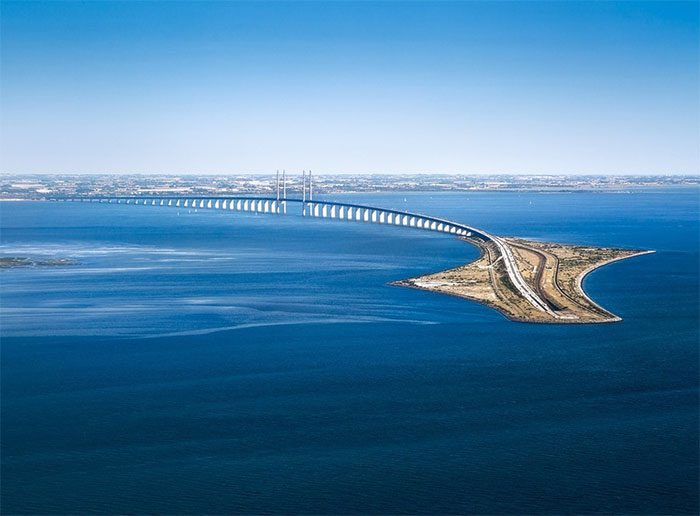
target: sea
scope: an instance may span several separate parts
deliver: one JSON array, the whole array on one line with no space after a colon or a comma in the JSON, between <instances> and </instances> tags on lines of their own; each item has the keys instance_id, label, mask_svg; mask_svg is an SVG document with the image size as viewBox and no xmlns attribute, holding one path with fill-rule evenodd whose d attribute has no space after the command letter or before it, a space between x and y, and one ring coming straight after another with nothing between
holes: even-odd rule
<instances>
[{"instance_id":1,"label":"sea","mask_svg":"<svg viewBox=\"0 0 700 516\"><path fill-rule=\"evenodd\" d=\"M623 318L622 322L593 325L554 325L511 322L492 309L472 301L389 285L393 281L457 266L476 259L479 250L453 236L408 228L305 218L291 212L285 216L113 204L29 202L0 202L0 256L72 260L72 265L21 267L0 270L0 511L4 514L219 514L223 513L348 514L560 514L565 513L696 514L698 510L699 250L699 190L693 187L595 192L425 192L334 195L327 199L419 212L451 219L500 235L584 245L610 246L657 251L597 269L583 281L593 300Z\"/></svg>"}]
</instances>

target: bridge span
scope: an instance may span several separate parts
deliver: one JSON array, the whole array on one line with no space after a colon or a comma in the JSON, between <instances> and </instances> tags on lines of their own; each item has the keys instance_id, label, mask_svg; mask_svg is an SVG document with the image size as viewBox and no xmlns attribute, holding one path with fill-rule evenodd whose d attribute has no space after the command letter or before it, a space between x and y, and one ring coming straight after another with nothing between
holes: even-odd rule
<instances>
[{"instance_id":1,"label":"bridge span","mask_svg":"<svg viewBox=\"0 0 700 516\"><path fill-rule=\"evenodd\" d=\"M48 200L58 202L85 202L168 207L192 209L208 209L232 212L244 212L260 214L287 215L289 204L299 208L298 214L305 217L406 227L436 232L493 243L501 256L511 283L528 302L538 309L556 317L556 313L551 308L524 279L518 267L510 246L501 238L476 228L457 222L422 214L364 205L312 199L287 198L286 195L274 197L244 196L122 196L53 198Z\"/></svg>"}]
</instances>

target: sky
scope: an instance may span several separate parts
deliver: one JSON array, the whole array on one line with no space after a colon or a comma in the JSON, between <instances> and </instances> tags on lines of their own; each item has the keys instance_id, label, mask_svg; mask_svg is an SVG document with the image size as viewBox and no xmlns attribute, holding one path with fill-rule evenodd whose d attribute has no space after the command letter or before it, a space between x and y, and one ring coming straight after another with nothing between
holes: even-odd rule
<instances>
[{"instance_id":1,"label":"sky","mask_svg":"<svg viewBox=\"0 0 700 516\"><path fill-rule=\"evenodd\" d=\"M608 1L384 2L84 1L0 1L0 173L268 173L278 169L311 169L318 173L417 173L700 174L699 2L612 2Z\"/></svg>"}]
</instances>

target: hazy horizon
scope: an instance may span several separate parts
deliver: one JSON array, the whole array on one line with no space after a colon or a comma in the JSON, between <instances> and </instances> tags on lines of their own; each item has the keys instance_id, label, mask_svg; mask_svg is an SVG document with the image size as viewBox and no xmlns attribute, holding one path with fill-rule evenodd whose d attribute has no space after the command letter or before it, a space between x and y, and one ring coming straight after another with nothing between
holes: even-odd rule
<instances>
[{"instance_id":1,"label":"hazy horizon","mask_svg":"<svg viewBox=\"0 0 700 516\"><path fill-rule=\"evenodd\" d=\"M3 174L270 175L276 168L330 175L388 174L503 175L696 175L700 173L699 82L698 61L699 15L697 2L410 2L406 3L238 2L2 2L1 88L2 134L0 141Z\"/></svg>"},{"instance_id":2,"label":"hazy horizon","mask_svg":"<svg viewBox=\"0 0 700 516\"><path fill-rule=\"evenodd\" d=\"M473 176L492 177L526 177L530 176L549 177L618 177L622 178L647 177L700 177L700 173L686 173L682 172L668 173L606 173L602 172L578 173L536 173L514 172L456 172L452 173L442 172L336 172L317 173L312 171L315 176L331 177L336 176L381 176L420 177L428 176L441 177L469 177ZM145 176L208 177L224 177L228 176L263 177L275 176L277 169L272 171L250 172L183 172L179 173L173 172L0 172L0 177L43 176ZM285 170L289 177L302 175L302 170ZM282 175L282 168L278 171Z\"/></svg>"}]
</instances>

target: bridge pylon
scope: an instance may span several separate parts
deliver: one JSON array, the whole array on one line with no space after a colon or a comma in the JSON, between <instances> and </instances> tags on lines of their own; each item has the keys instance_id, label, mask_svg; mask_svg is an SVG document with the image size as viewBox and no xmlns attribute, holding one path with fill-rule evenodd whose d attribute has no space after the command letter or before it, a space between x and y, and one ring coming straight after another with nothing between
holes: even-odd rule
<instances>
[{"instance_id":1,"label":"bridge pylon","mask_svg":"<svg viewBox=\"0 0 700 516\"><path fill-rule=\"evenodd\" d=\"M306 216L306 173L304 169L302 172L302 216Z\"/></svg>"}]
</instances>

